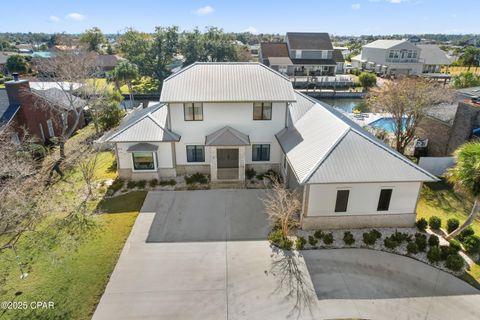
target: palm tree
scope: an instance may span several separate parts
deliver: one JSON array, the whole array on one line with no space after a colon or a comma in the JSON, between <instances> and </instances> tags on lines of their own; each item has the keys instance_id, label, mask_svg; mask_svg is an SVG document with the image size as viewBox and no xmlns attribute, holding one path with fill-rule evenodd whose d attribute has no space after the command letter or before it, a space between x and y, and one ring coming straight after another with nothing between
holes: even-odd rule
<instances>
[{"instance_id":1,"label":"palm tree","mask_svg":"<svg viewBox=\"0 0 480 320\"><path fill-rule=\"evenodd\" d=\"M470 225L475 219L480 209L480 142L471 142L463 145L456 150L454 154L456 165L447 171L447 180L455 185L455 189L473 197L474 199L474 205L466 221L458 228L446 236L446 239L449 240L453 238Z\"/></svg>"},{"instance_id":2,"label":"palm tree","mask_svg":"<svg viewBox=\"0 0 480 320\"><path fill-rule=\"evenodd\" d=\"M134 64L127 61L122 61L116 66L111 75L116 82L124 83L127 85L129 92L130 100L133 106L134 99L133 94L132 85L132 81L138 78L139 74L138 67Z\"/></svg>"}]
</instances>

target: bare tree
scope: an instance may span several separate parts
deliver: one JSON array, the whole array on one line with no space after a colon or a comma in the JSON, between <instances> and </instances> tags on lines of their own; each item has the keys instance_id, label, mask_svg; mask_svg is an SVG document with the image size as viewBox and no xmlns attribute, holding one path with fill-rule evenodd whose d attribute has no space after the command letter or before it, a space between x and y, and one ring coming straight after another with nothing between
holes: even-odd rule
<instances>
[{"instance_id":1,"label":"bare tree","mask_svg":"<svg viewBox=\"0 0 480 320\"><path fill-rule=\"evenodd\" d=\"M265 198L262 199L267 216L272 225L280 229L284 238L288 237L291 234L292 230L298 226L298 220L296 217L301 209L301 203L298 196L294 191L287 189L285 183L279 180L279 178L271 177L272 183L272 190L266 193Z\"/></svg>"},{"instance_id":2,"label":"bare tree","mask_svg":"<svg viewBox=\"0 0 480 320\"><path fill-rule=\"evenodd\" d=\"M405 149L413 140L415 136L415 131L418 125L430 108L443 103L452 103L454 98L453 92L440 84L435 82L420 78L410 78L404 77L399 80L386 82L382 87L372 90L369 100L369 104L374 111L381 112L387 112L393 119L393 124L395 139L395 149L401 153L404 153Z\"/></svg>"},{"instance_id":3,"label":"bare tree","mask_svg":"<svg viewBox=\"0 0 480 320\"><path fill-rule=\"evenodd\" d=\"M62 117L61 126L61 131L58 137L60 159L65 159L65 142L74 132L78 128L85 106L89 103L79 96L79 89L85 87L90 79L93 78L99 74L96 57L94 53L85 51L82 49L70 49L72 50L59 51L55 53L54 57L40 60L37 66L39 73L39 79L49 83L49 86L54 85L54 90L47 88L41 88L45 90L31 90L37 99L37 106L51 109Z\"/></svg>"},{"instance_id":4,"label":"bare tree","mask_svg":"<svg viewBox=\"0 0 480 320\"><path fill-rule=\"evenodd\" d=\"M95 172L97 164L97 153L95 153L92 157L82 161L79 165L79 168L82 175L82 177L87 187L87 193L86 198L89 199L93 194L93 184L95 177Z\"/></svg>"}]
</instances>

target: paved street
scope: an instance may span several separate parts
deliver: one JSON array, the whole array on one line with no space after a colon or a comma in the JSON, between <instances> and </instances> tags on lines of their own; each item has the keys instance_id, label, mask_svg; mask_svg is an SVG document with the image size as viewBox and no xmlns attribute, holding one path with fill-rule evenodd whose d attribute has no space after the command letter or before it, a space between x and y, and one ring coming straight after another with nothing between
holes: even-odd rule
<instances>
[{"instance_id":1,"label":"paved street","mask_svg":"<svg viewBox=\"0 0 480 320\"><path fill-rule=\"evenodd\" d=\"M300 257L286 257L273 252L267 241L257 239L265 234L266 223L261 208L261 190L213 190L209 191L150 192L95 313L93 319L239 319L260 320L293 318L307 319L363 318L374 319L479 319L480 296L478 291L458 279L415 260L386 253L360 249L323 250L307 251ZM231 227L237 223L254 224L256 231L244 233L244 227ZM242 235L248 239L240 242Z\"/></svg>"}]
</instances>

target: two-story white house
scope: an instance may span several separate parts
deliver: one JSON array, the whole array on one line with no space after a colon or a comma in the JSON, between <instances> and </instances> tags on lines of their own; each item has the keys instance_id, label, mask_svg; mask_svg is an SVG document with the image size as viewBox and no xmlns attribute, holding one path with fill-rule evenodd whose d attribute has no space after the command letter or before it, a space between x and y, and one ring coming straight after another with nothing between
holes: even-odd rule
<instances>
[{"instance_id":1,"label":"two-story white house","mask_svg":"<svg viewBox=\"0 0 480 320\"><path fill-rule=\"evenodd\" d=\"M417 75L422 73L423 64L420 58L421 48L406 40L377 40L363 46L360 54L351 59L353 68L372 70L379 73L399 76L400 75Z\"/></svg>"},{"instance_id":2,"label":"two-story white house","mask_svg":"<svg viewBox=\"0 0 480 320\"><path fill-rule=\"evenodd\" d=\"M368 227L375 226L413 226L417 201L422 181L436 181L434 177L382 143L329 106L295 91L290 81L283 75L259 63L196 63L172 75L164 81L159 103L134 113L114 132L104 140L115 145L119 176L129 179L163 179L199 172L209 175L212 181L245 181L245 170L252 168L260 173L272 169L282 174L291 189L297 189L303 200L302 225L306 228Z\"/></svg>"}]
</instances>

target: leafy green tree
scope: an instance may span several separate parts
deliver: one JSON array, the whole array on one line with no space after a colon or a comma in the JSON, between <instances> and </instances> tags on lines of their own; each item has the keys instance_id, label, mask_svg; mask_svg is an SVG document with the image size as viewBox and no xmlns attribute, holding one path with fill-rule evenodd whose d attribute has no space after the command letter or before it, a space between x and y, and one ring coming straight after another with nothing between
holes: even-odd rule
<instances>
[{"instance_id":1,"label":"leafy green tree","mask_svg":"<svg viewBox=\"0 0 480 320\"><path fill-rule=\"evenodd\" d=\"M480 48L471 47L467 47L461 57L461 60L463 65L468 67L468 72L472 66L478 67L480 62Z\"/></svg>"},{"instance_id":2,"label":"leafy green tree","mask_svg":"<svg viewBox=\"0 0 480 320\"><path fill-rule=\"evenodd\" d=\"M196 28L191 32L187 32L183 34L179 42L180 50L185 59L182 66L187 66L197 61L206 61L205 51L203 37L202 33Z\"/></svg>"},{"instance_id":3,"label":"leafy green tree","mask_svg":"<svg viewBox=\"0 0 480 320\"><path fill-rule=\"evenodd\" d=\"M147 60L149 69L149 75L157 79L161 82L172 73L168 70L168 66L172 63L174 56L177 52L178 46L178 26L172 26L170 27L156 27L153 37L153 42L147 56Z\"/></svg>"},{"instance_id":4,"label":"leafy green tree","mask_svg":"<svg viewBox=\"0 0 480 320\"><path fill-rule=\"evenodd\" d=\"M15 54L10 56L7 59L6 65L9 72L12 73L16 72L19 73L26 73L28 69L28 62L27 62L25 57L20 55Z\"/></svg>"},{"instance_id":5,"label":"leafy green tree","mask_svg":"<svg viewBox=\"0 0 480 320\"><path fill-rule=\"evenodd\" d=\"M118 40L117 48L119 49L123 57L127 59L138 66L139 72L143 75L148 75L149 71L146 65L147 56L152 44L152 38L149 34L137 31L133 29L128 29Z\"/></svg>"},{"instance_id":6,"label":"leafy green tree","mask_svg":"<svg viewBox=\"0 0 480 320\"><path fill-rule=\"evenodd\" d=\"M474 198L474 202L473 207L465 222L458 228L447 235L446 239L449 240L460 234L465 229L474 221L480 210L480 142L470 142L461 146L455 151L454 156L456 162L455 166L449 169L447 173L447 178L449 182L453 183L456 189Z\"/></svg>"},{"instance_id":7,"label":"leafy green tree","mask_svg":"<svg viewBox=\"0 0 480 320\"><path fill-rule=\"evenodd\" d=\"M477 75L471 72L463 72L453 77L453 86L458 89L463 88L473 87L476 86L480 86L480 75Z\"/></svg>"},{"instance_id":8,"label":"leafy green tree","mask_svg":"<svg viewBox=\"0 0 480 320\"><path fill-rule=\"evenodd\" d=\"M377 81L376 76L375 74L367 72L362 72L359 76L359 82L360 82L362 86L364 91L366 91L370 88L375 86Z\"/></svg>"},{"instance_id":9,"label":"leafy green tree","mask_svg":"<svg viewBox=\"0 0 480 320\"><path fill-rule=\"evenodd\" d=\"M101 30L97 27L92 27L94 28L88 29L80 36L80 42L85 45L86 45L89 51L97 51L98 53L99 47L100 45L106 42L106 39L104 35Z\"/></svg>"},{"instance_id":10,"label":"leafy green tree","mask_svg":"<svg viewBox=\"0 0 480 320\"><path fill-rule=\"evenodd\" d=\"M102 130L106 131L117 127L120 123L124 115L124 111L120 107L118 102L110 99L100 113L98 119L99 124Z\"/></svg>"},{"instance_id":11,"label":"leafy green tree","mask_svg":"<svg viewBox=\"0 0 480 320\"><path fill-rule=\"evenodd\" d=\"M204 43L206 54L207 60L212 62L237 61L237 53L236 48L234 42L235 38L233 36L225 34L222 29L215 27L209 27L204 35Z\"/></svg>"},{"instance_id":12,"label":"leafy green tree","mask_svg":"<svg viewBox=\"0 0 480 320\"><path fill-rule=\"evenodd\" d=\"M133 96L132 81L138 78L139 74L138 67L134 64L127 61L121 61L115 68L112 72L112 77L120 83L126 84L129 90L130 101L133 103L134 99Z\"/></svg>"}]
</instances>

